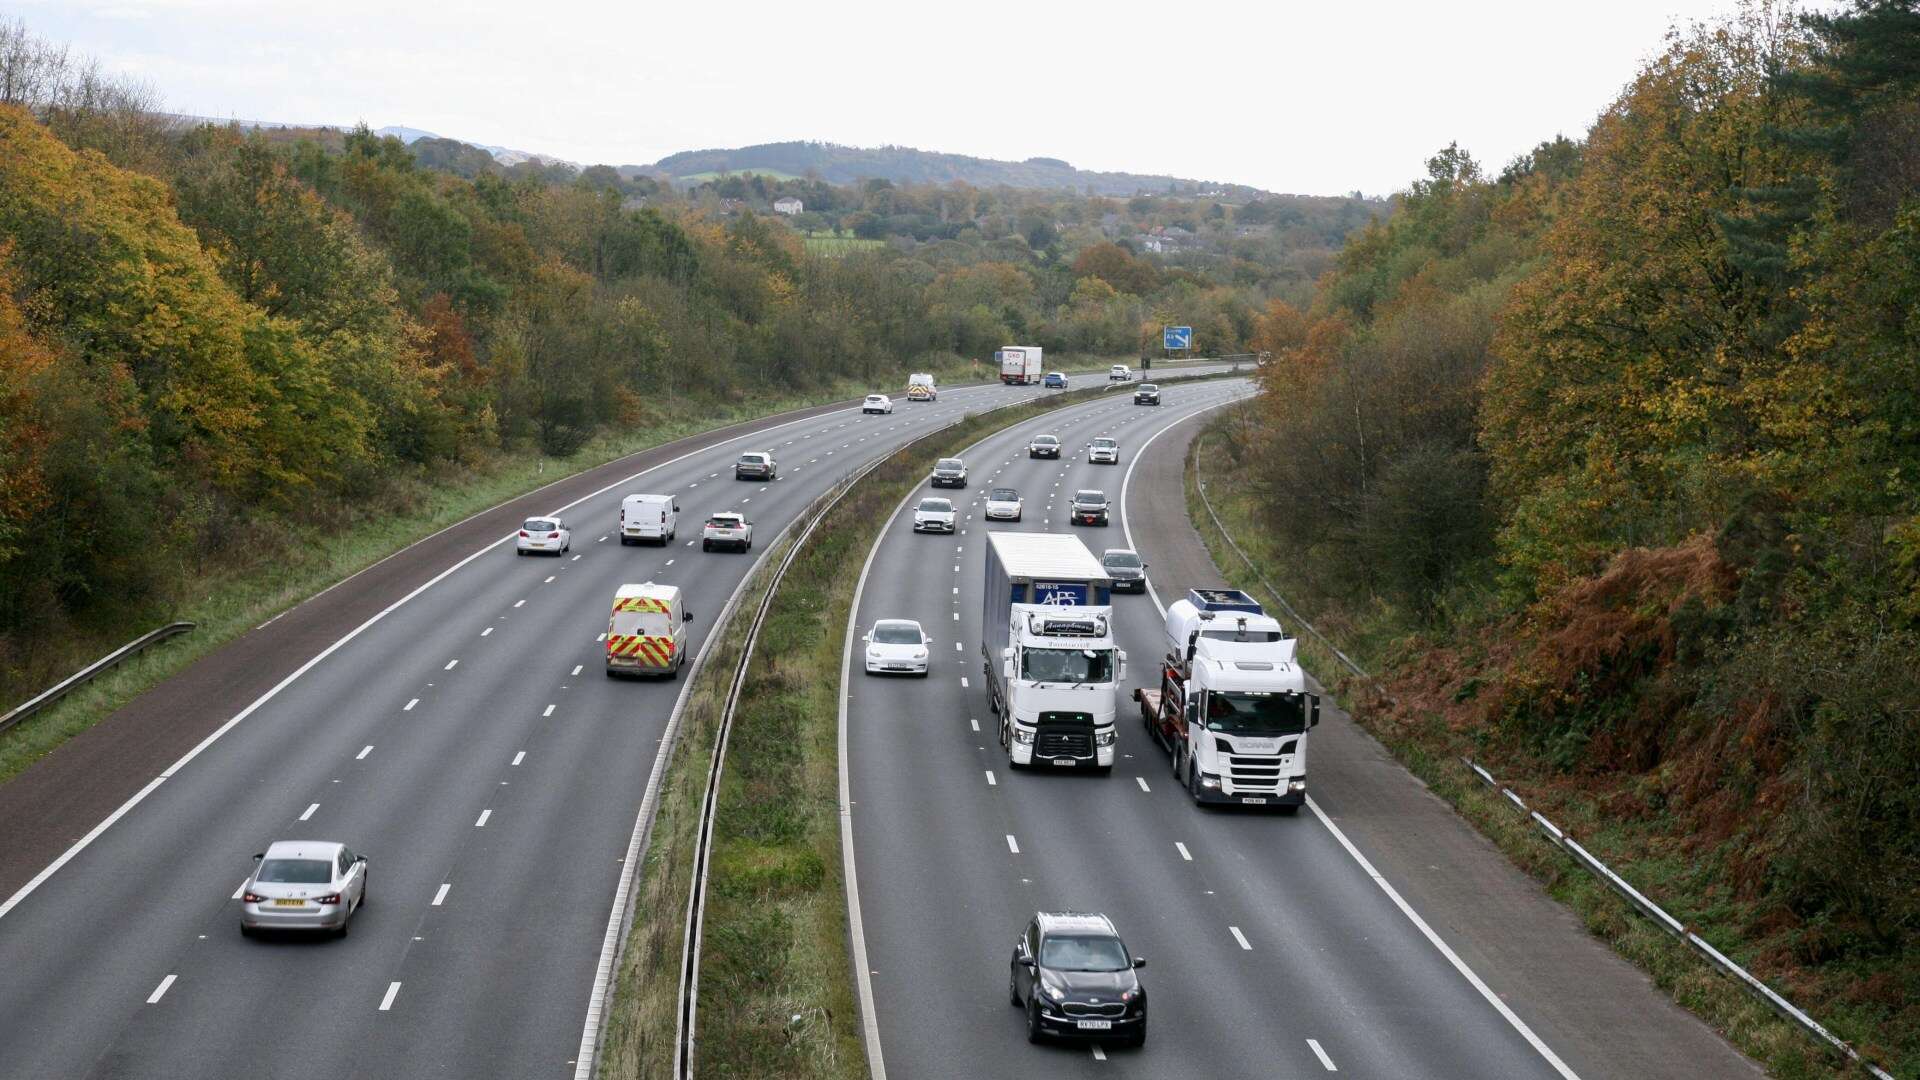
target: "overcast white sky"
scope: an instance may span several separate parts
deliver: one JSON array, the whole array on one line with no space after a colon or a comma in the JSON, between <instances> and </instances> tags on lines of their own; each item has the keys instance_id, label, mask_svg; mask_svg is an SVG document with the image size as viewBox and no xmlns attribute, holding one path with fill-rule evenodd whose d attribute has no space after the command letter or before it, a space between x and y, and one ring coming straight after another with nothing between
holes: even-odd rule
<instances>
[{"instance_id":1,"label":"overcast white sky","mask_svg":"<svg viewBox=\"0 0 1920 1080\"><path fill-rule=\"evenodd\" d=\"M1432 0L1137 4L990 0L825 0L777 4L716 0L464 0L0 0L0 17L20 17L34 33L99 57L108 68L150 80L172 111L222 117L334 124L405 125L588 163L647 164L675 151L807 138L860 146L891 144L995 158L1060 157L1078 166L1247 183L1280 192L1382 194L1406 186L1432 152L1455 139L1492 168L1559 132L1579 136L1657 49L1668 25L1730 13L1735 0L1535 0L1443 5Z\"/></svg>"}]
</instances>

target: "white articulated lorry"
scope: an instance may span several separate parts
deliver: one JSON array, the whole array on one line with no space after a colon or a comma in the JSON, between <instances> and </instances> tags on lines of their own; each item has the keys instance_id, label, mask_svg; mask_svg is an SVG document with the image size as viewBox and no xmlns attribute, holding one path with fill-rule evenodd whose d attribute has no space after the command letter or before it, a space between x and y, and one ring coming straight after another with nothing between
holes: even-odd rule
<instances>
[{"instance_id":1,"label":"white articulated lorry","mask_svg":"<svg viewBox=\"0 0 1920 1080\"><path fill-rule=\"evenodd\" d=\"M1100 562L1077 537L1064 534L996 532L987 534L982 653L991 709L1000 717L999 738L1013 767L1039 766L1110 771L1115 760L1116 716L1125 660L1113 634L1110 601L1111 580Z\"/></svg>"},{"instance_id":2,"label":"white articulated lorry","mask_svg":"<svg viewBox=\"0 0 1920 1080\"><path fill-rule=\"evenodd\" d=\"M1043 375L1043 349L1039 346L1005 346L994 354L999 367L1001 382L1010 385L1028 385L1040 383Z\"/></svg>"},{"instance_id":3,"label":"white articulated lorry","mask_svg":"<svg viewBox=\"0 0 1920 1080\"><path fill-rule=\"evenodd\" d=\"M1308 689L1305 672L1295 659L1297 642L1245 592L1228 589L1194 589L1167 609L1165 624L1169 651L1162 664L1160 689L1136 689L1146 729L1171 755L1174 774L1196 802L1277 807L1282 813L1294 813L1306 800L1307 731L1319 721L1319 696Z\"/></svg>"}]
</instances>

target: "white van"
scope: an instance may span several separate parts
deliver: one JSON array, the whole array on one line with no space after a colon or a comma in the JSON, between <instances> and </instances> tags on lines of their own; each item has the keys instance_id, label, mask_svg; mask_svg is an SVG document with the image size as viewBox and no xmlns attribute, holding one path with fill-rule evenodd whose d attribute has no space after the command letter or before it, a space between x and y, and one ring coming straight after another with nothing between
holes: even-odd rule
<instances>
[{"instance_id":1,"label":"white van","mask_svg":"<svg viewBox=\"0 0 1920 1080\"><path fill-rule=\"evenodd\" d=\"M663 545L671 542L675 536L679 506L672 496L649 494L630 494L623 499L620 514L619 535L622 545L651 541Z\"/></svg>"},{"instance_id":2,"label":"white van","mask_svg":"<svg viewBox=\"0 0 1920 1080\"><path fill-rule=\"evenodd\" d=\"M906 396L909 401L923 401L930 402L937 399L937 389L933 376L925 373L914 373L909 376L907 385Z\"/></svg>"},{"instance_id":3,"label":"white van","mask_svg":"<svg viewBox=\"0 0 1920 1080\"><path fill-rule=\"evenodd\" d=\"M678 586L648 583L620 585L613 600L605 643L606 670L609 677L627 674L646 674L676 677L686 661L687 641L686 625L692 617L682 604L682 593Z\"/></svg>"}]
</instances>

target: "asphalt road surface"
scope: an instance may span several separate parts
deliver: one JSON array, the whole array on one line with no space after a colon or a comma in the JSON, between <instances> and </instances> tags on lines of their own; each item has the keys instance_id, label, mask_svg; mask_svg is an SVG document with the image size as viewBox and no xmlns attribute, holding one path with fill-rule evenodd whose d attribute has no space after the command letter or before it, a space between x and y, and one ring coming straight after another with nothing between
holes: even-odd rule
<instances>
[{"instance_id":1,"label":"asphalt road surface","mask_svg":"<svg viewBox=\"0 0 1920 1080\"><path fill-rule=\"evenodd\" d=\"M1310 794L1359 813L1355 842L1318 806L1297 816L1196 808L1172 778L1167 756L1143 732L1134 703L1122 698L1117 765L1110 776L1009 770L981 682L980 612L986 524L979 509L991 487L1014 486L1027 498L1023 523L993 522L993 530L1075 531L1093 551L1137 545L1164 602L1219 581L1185 518L1178 460L1200 413L1251 389L1243 380L1169 389L1159 409L1102 401L1023 423L967 452L972 484L959 498L962 532L953 537L912 534L909 514L896 515L874 551L856 617L863 630L879 618L916 618L929 632L937 665L927 679L864 676L856 659L847 692L848 793L863 941L887 1075L893 1079L991 1076L1306 1077L1332 1073L1387 1078L1750 1076L1757 1072L1695 1019L1665 1001L1331 708L1312 740L1334 751L1335 767L1322 772L1320 750L1309 749ZM1149 1041L1141 1050L1076 1043L1030 1046L1006 991L1011 944L1026 918L1037 909L1106 912L1135 954L1148 957ZM1115 595L1115 626L1129 663L1122 689L1155 684L1165 635L1154 597ZM1066 501L1078 487L1102 488L1116 506L1108 528L1067 526ZM1052 431L1074 453L1061 462L1026 458L1027 439ZM1083 444L1103 433L1121 440L1120 466L1087 464ZM1555 1001L1509 1000L1508 988L1559 995ZM1395 831L1428 848L1392 842Z\"/></svg>"},{"instance_id":2,"label":"asphalt road surface","mask_svg":"<svg viewBox=\"0 0 1920 1080\"><path fill-rule=\"evenodd\" d=\"M200 687L200 699L148 695L171 705L137 725L101 724L7 786L24 813L85 811L89 796L119 810L9 834L9 896L0 909L0 1077L556 1077L573 1073L610 911L665 722L685 683L608 680L599 640L617 585L652 580L683 587L696 648L764 545L747 555L699 551L700 522L714 510L743 510L766 539L839 476L960 414L1042 394L1038 388L949 388L931 405L899 401L892 416L862 416L856 407L819 411L736 438L690 440L691 456L654 453L652 471L559 508L575 530L570 554L518 558L498 527L452 554L428 545L289 614L286 625L301 625L307 610L375 610L373 621L306 630L272 657L291 673L243 671L244 637L172 682ZM276 839L338 839L370 857L368 903L345 939L243 940L236 894L259 851ZM623 547L613 533L621 496L633 492L673 493L683 508L675 545ZM739 451L770 447L782 465L776 483L735 482L730 468ZM150 760L176 721L192 750ZM88 795L95 776L131 785L131 792ZM278 688L262 698L225 699L265 680Z\"/></svg>"}]
</instances>

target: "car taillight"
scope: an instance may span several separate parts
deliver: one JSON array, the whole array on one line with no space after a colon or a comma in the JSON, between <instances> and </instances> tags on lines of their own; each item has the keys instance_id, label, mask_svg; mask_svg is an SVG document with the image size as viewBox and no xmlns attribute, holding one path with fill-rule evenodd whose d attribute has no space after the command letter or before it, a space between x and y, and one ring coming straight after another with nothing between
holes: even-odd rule
<instances>
[{"instance_id":1,"label":"car taillight","mask_svg":"<svg viewBox=\"0 0 1920 1080\"><path fill-rule=\"evenodd\" d=\"M246 903L260 903L265 901L267 897L248 891L242 893L242 900Z\"/></svg>"},{"instance_id":2,"label":"car taillight","mask_svg":"<svg viewBox=\"0 0 1920 1080\"><path fill-rule=\"evenodd\" d=\"M518 534L520 538L528 538L529 534L526 530L522 529Z\"/></svg>"},{"instance_id":3,"label":"car taillight","mask_svg":"<svg viewBox=\"0 0 1920 1080\"><path fill-rule=\"evenodd\" d=\"M341 901L341 894L337 893L332 893L314 898L315 902L322 905L338 905Z\"/></svg>"},{"instance_id":4,"label":"car taillight","mask_svg":"<svg viewBox=\"0 0 1920 1080\"><path fill-rule=\"evenodd\" d=\"M560 534L557 530L548 534L548 539L560 539Z\"/></svg>"}]
</instances>

